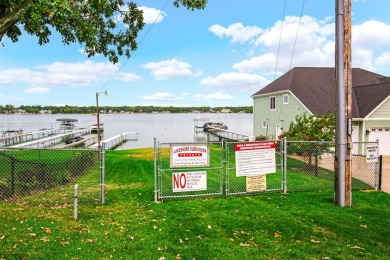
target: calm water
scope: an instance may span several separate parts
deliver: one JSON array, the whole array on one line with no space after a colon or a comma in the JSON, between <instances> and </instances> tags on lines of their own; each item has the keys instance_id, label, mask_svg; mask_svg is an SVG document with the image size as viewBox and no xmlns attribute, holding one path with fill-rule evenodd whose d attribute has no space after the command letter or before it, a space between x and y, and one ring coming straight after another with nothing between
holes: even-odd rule
<instances>
[{"instance_id":1,"label":"calm water","mask_svg":"<svg viewBox=\"0 0 390 260\"><path fill-rule=\"evenodd\" d=\"M194 127L194 118L201 117L205 117L214 122L223 122L228 126L228 130L252 136L253 130L252 114L243 114L238 114L100 114L100 121L104 123L104 134L103 139L109 138L124 132L138 132L138 141L128 141L123 146L117 149L125 149L147 147L153 147L153 141L155 137L160 142L191 142L195 140ZM78 119L76 126L80 127L89 126L91 122L96 122L96 117L91 115L61 115L58 114L54 115L0 115L0 131L5 130L12 130L21 128L26 132L30 132L37 131L44 128L59 128L59 122L55 121L59 118L71 118Z\"/></svg>"}]
</instances>

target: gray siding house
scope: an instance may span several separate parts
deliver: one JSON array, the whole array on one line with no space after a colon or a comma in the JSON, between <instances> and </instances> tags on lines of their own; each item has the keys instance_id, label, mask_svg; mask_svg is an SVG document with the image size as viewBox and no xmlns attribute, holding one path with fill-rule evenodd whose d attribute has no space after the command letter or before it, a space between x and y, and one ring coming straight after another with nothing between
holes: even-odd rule
<instances>
[{"instance_id":1,"label":"gray siding house","mask_svg":"<svg viewBox=\"0 0 390 260\"><path fill-rule=\"evenodd\" d=\"M282 132L287 130L291 122L295 120L296 115L302 115L305 113L309 115L316 114L320 116L329 113L335 113L337 109L337 88L335 68L311 67L296 67L252 95L253 102L253 132L255 136L264 135L273 138L277 138ZM380 140L379 149L380 154L390 154L390 78L368 71L358 68L352 68L352 101L353 105L352 109L353 127L352 140L355 142L363 142ZM357 147L353 149L360 149ZM352 151L356 153L359 151Z\"/></svg>"}]
</instances>

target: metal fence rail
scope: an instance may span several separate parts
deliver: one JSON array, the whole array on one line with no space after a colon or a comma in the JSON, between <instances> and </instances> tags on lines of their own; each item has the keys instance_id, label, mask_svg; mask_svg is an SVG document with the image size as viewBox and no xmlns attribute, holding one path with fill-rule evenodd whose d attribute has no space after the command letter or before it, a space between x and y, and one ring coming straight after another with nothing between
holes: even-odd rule
<instances>
[{"instance_id":1,"label":"metal fence rail","mask_svg":"<svg viewBox=\"0 0 390 260\"><path fill-rule=\"evenodd\" d=\"M160 144L155 149L155 167L157 171L155 181L156 200L201 196L219 195L223 194L227 196L248 195L271 192L288 192L334 190L335 172L334 162L335 150L334 142L292 141L280 140L275 142L275 173L252 176L238 176L237 171L235 145L243 142L221 142L211 143L215 149L210 149L212 161L210 167L192 168L171 168L169 147L173 144L168 143ZM380 161L369 161L365 149L370 143L356 143L356 151L361 151L352 155L352 189L356 190L373 189L379 189ZM204 170L208 172L207 190L201 191L180 193L173 191L173 173L180 172L199 171ZM373 144L378 145L375 141Z\"/></svg>"},{"instance_id":2,"label":"metal fence rail","mask_svg":"<svg viewBox=\"0 0 390 260\"><path fill-rule=\"evenodd\" d=\"M99 198L101 194L101 186L100 184L101 178L100 158L98 150L84 149L71 150L59 149L2 149L0 152L0 201L6 201L42 205L46 206L61 205L71 205L73 202L74 184L79 183L79 203L86 204L99 202Z\"/></svg>"},{"instance_id":3,"label":"metal fence rail","mask_svg":"<svg viewBox=\"0 0 390 260\"><path fill-rule=\"evenodd\" d=\"M250 177L248 176L237 176L236 171L236 156L235 145L241 142L225 142L226 162L225 188L226 196L245 195L269 192L278 192L282 191L283 187L283 181L282 146L282 142L277 142L275 149L276 171L275 173L263 175L259 177L257 176ZM263 187L259 190L254 190L250 188L250 181L263 182Z\"/></svg>"},{"instance_id":4,"label":"metal fence rail","mask_svg":"<svg viewBox=\"0 0 390 260\"><path fill-rule=\"evenodd\" d=\"M197 145L202 145L202 143L158 143L158 147L155 147L156 163L157 171L155 176L157 183L155 187L156 200L172 199L211 196L221 196L223 193L223 186L222 182L223 178L223 151L222 142L215 142L213 143L203 143L209 147L210 156L209 159L209 166L178 167L174 167L171 165L170 152L171 147L177 145L184 145L188 146ZM206 181L207 185L207 190L186 190L178 191L174 189L175 182L181 182L181 174L188 176L189 174L201 172L208 177Z\"/></svg>"}]
</instances>

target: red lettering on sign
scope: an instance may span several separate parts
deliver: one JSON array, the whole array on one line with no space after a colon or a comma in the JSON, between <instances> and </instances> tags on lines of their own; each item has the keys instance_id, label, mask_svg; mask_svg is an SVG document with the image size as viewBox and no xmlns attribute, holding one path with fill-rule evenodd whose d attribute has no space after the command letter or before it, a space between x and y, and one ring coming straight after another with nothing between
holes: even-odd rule
<instances>
[{"instance_id":1,"label":"red lettering on sign","mask_svg":"<svg viewBox=\"0 0 390 260\"><path fill-rule=\"evenodd\" d=\"M183 173L179 174L174 174L173 179L174 190L175 189L180 189L178 188L184 189L186 186L186 175Z\"/></svg>"}]
</instances>

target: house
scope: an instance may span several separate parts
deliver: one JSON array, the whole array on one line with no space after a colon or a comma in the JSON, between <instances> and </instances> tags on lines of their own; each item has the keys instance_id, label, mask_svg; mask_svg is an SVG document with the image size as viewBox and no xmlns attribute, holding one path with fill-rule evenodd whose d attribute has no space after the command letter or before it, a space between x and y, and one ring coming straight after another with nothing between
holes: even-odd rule
<instances>
[{"instance_id":1,"label":"house","mask_svg":"<svg viewBox=\"0 0 390 260\"><path fill-rule=\"evenodd\" d=\"M276 138L284 131L288 130L290 123L295 120L296 115L302 115L305 113L310 115L315 114L321 116L328 113L335 113L337 109L337 86L335 68L311 67L296 67L252 95L254 105L253 109L254 127L253 132L255 136L264 135ZM379 140L379 154L390 154L390 78L368 71L358 68L352 68L352 142L366 142ZM357 153L356 149L362 149L355 146L353 152Z\"/></svg>"},{"instance_id":2,"label":"house","mask_svg":"<svg viewBox=\"0 0 390 260\"><path fill-rule=\"evenodd\" d=\"M232 111L231 110L227 108L224 108L220 110L220 113L232 113Z\"/></svg>"}]
</instances>

